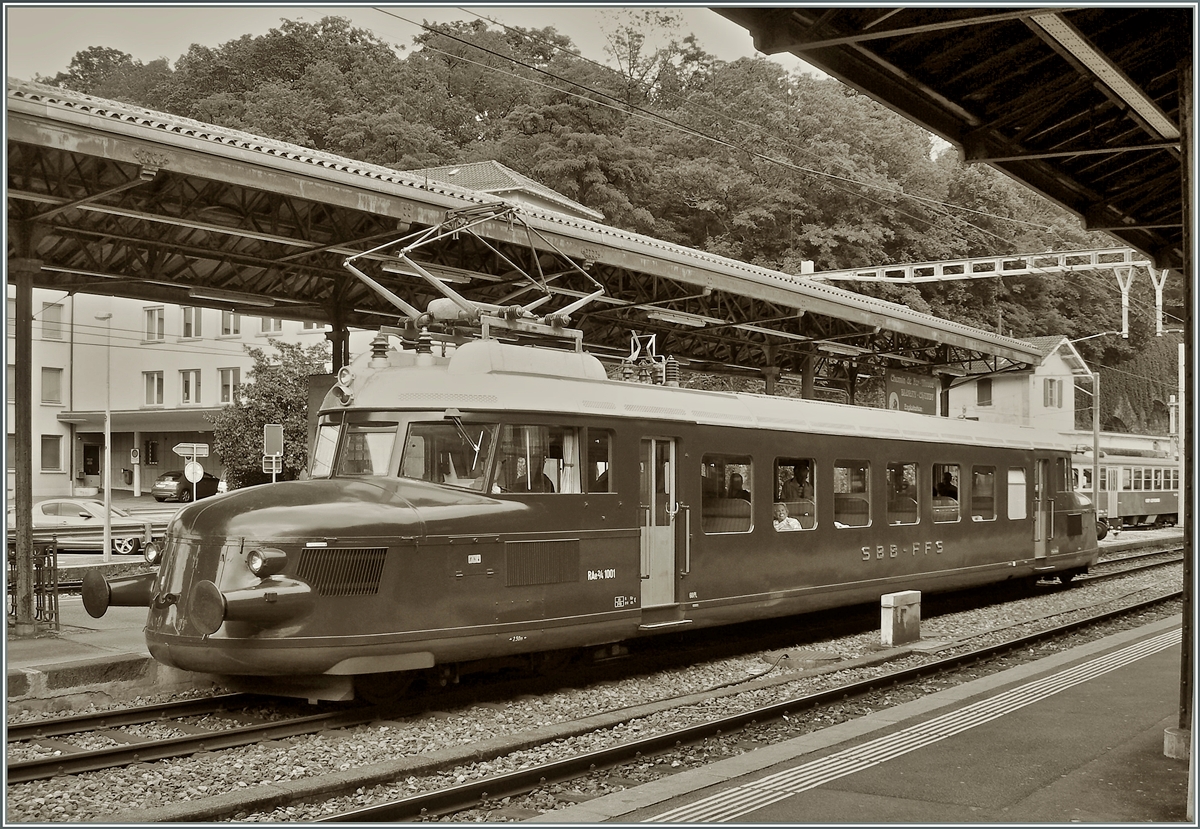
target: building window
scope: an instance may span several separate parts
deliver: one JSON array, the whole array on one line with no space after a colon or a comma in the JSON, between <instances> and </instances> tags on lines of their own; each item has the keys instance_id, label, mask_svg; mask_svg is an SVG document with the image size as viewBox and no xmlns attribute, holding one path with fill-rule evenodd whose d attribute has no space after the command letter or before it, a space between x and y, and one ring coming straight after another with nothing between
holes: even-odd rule
<instances>
[{"instance_id":1,"label":"building window","mask_svg":"<svg viewBox=\"0 0 1200 829\"><path fill-rule=\"evenodd\" d=\"M180 389L181 393L180 400L181 404L192 405L200 403L200 370L182 370L180 373Z\"/></svg>"},{"instance_id":2,"label":"building window","mask_svg":"<svg viewBox=\"0 0 1200 829\"><path fill-rule=\"evenodd\" d=\"M327 326L325 324L308 321L302 322L302 331L307 332L321 331L325 330Z\"/></svg>"},{"instance_id":3,"label":"building window","mask_svg":"<svg viewBox=\"0 0 1200 829\"><path fill-rule=\"evenodd\" d=\"M202 336L202 309L195 307L182 307L182 338L197 338Z\"/></svg>"},{"instance_id":4,"label":"building window","mask_svg":"<svg viewBox=\"0 0 1200 829\"><path fill-rule=\"evenodd\" d=\"M165 337L165 316L163 307L149 308L144 310L145 324L145 341L162 341Z\"/></svg>"},{"instance_id":5,"label":"building window","mask_svg":"<svg viewBox=\"0 0 1200 829\"><path fill-rule=\"evenodd\" d=\"M222 336L235 336L240 335L240 315L231 311L222 311L222 328L221 332Z\"/></svg>"},{"instance_id":6,"label":"building window","mask_svg":"<svg viewBox=\"0 0 1200 829\"><path fill-rule=\"evenodd\" d=\"M15 365L7 365L6 388L7 401L12 402L16 400L15 385Z\"/></svg>"},{"instance_id":7,"label":"building window","mask_svg":"<svg viewBox=\"0 0 1200 829\"><path fill-rule=\"evenodd\" d=\"M1047 378L1044 381L1044 407L1049 408L1062 408L1063 404L1062 394L1063 384L1061 379Z\"/></svg>"},{"instance_id":8,"label":"building window","mask_svg":"<svg viewBox=\"0 0 1200 829\"><path fill-rule=\"evenodd\" d=\"M6 466L8 470L12 470L16 469L16 443L14 434L7 434L6 459Z\"/></svg>"},{"instance_id":9,"label":"building window","mask_svg":"<svg viewBox=\"0 0 1200 829\"><path fill-rule=\"evenodd\" d=\"M220 403L232 403L236 398L240 384L240 368L235 367L231 368L223 368L219 369L220 390Z\"/></svg>"},{"instance_id":10,"label":"building window","mask_svg":"<svg viewBox=\"0 0 1200 829\"><path fill-rule=\"evenodd\" d=\"M976 382L977 396L977 406L992 406L992 382L991 378L982 378Z\"/></svg>"},{"instance_id":11,"label":"building window","mask_svg":"<svg viewBox=\"0 0 1200 829\"><path fill-rule=\"evenodd\" d=\"M49 404L62 404L62 384L63 368L48 368L42 367L41 372L41 402Z\"/></svg>"},{"instance_id":12,"label":"building window","mask_svg":"<svg viewBox=\"0 0 1200 829\"><path fill-rule=\"evenodd\" d=\"M144 398L144 405L151 406L163 406L164 390L163 372L159 371L156 372L143 372L145 393Z\"/></svg>"},{"instance_id":13,"label":"building window","mask_svg":"<svg viewBox=\"0 0 1200 829\"><path fill-rule=\"evenodd\" d=\"M56 472L62 470L62 437L58 435L41 435L41 450L40 467L42 472Z\"/></svg>"},{"instance_id":14,"label":"building window","mask_svg":"<svg viewBox=\"0 0 1200 829\"><path fill-rule=\"evenodd\" d=\"M63 336L62 314L63 306L59 304L43 303L41 318L43 339L62 340Z\"/></svg>"},{"instance_id":15,"label":"building window","mask_svg":"<svg viewBox=\"0 0 1200 829\"><path fill-rule=\"evenodd\" d=\"M9 336L14 335L17 315L16 310L17 304L15 299L7 299L7 316L6 318Z\"/></svg>"},{"instance_id":16,"label":"building window","mask_svg":"<svg viewBox=\"0 0 1200 829\"><path fill-rule=\"evenodd\" d=\"M280 333L282 329L282 320L279 318L265 318L261 318L261 332L265 334Z\"/></svg>"}]
</instances>

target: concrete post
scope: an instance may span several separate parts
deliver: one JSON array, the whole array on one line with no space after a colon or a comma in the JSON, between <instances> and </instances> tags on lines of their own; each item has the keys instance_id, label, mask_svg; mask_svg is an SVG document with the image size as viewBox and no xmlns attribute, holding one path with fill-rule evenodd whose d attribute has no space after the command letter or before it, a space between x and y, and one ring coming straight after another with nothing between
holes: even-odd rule
<instances>
[{"instance_id":1,"label":"concrete post","mask_svg":"<svg viewBox=\"0 0 1200 829\"><path fill-rule=\"evenodd\" d=\"M920 591L903 591L887 594L881 596L881 641L884 646L894 646L920 640L920 605L921 595Z\"/></svg>"}]
</instances>

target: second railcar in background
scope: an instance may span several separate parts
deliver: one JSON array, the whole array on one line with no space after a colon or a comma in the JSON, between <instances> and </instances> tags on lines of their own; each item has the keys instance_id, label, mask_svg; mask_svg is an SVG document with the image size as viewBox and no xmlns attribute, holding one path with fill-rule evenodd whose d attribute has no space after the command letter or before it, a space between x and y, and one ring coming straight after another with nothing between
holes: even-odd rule
<instances>
[{"instance_id":1,"label":"second railcar in background","mask_svg":"<svg viewBox=\"0 0 1200 829\"><path fill-rule=\"evenodd\" d=\"M1099 488L1093 487L1093 456L1089 453L1074 455L1072 474L1074 488L1095 503L1099 532L1102 539L1108 530L1149 526L1173 526L1178 524L1180 480L1180 462L1171 458L1102 454L1099 469Z\"/></svg>"}]
</instances>

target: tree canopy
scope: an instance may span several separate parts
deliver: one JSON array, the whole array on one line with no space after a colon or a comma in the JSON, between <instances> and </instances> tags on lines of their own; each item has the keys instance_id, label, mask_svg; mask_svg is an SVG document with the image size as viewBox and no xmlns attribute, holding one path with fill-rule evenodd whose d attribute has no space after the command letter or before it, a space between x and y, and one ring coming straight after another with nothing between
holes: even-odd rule
<instances>
[{"instance_id":1,"label":"tree canopy","mask_svg":"<svg viewBox=\"0 0 1200 829\"><path fill-rule=\"evenodd\" d=\"M725 62L710 55L669 9L612 9L604 32L609 65L582 58L570 39L551 28L499 27L478 19L428 27L409 48L398 48L336 16L310 23L286 20L263 36L247 35L214 48L194 45L171 65L164 59L144 65L118 50L96 45L78 53L65 71L43 81L400 169L496 160L604 214L606 223L762 266L798 273L807 259L819 270L965 257L1117 246L1109 236L1082 231L1079 220L987 166L966 164L922 129L835 80L787 71L762 57ZM1062 334L1073 339L1121 327L1120 293L1110 272L853 288L939 316L1021 338ZM1144 351L1153 334L1153 295L1145 275L1136 280L1131 339L1099 338L1078 344L1085 360L1114 368ZM1177 277L1167 290L1167 313L1183 318L1182 286Z\"/></svg>"}]
</instances>

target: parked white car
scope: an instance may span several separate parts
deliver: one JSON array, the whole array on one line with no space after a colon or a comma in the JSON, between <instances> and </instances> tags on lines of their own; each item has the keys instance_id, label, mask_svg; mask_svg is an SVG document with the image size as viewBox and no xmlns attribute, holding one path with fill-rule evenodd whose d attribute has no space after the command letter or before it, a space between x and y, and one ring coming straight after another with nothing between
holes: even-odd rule
<instances>
[{"instance_id":1,"label":"parked white car","mask_svg":"<svg viewBox=\"0 0 1200 829\"><path fill-rule=\"evenodd\" d=\"M102 552L104 531L104 503L98 500L71 498L55 498L34 503L32 511L32 523L35 530L62 528L70 531L57 540L59 549L93 551ZM148 537L150 530L149 523L138 519L121 508L111 506L111 522L110 529L113 554L134 555L139 552L144 538ZM11 532L16 528L15 509L9 509L7 529ZM88 528L96 531L80 534L75 528Z\"/></svg>"}]
</instances>

